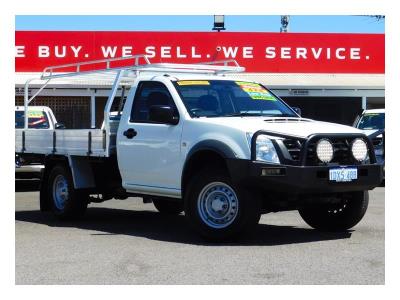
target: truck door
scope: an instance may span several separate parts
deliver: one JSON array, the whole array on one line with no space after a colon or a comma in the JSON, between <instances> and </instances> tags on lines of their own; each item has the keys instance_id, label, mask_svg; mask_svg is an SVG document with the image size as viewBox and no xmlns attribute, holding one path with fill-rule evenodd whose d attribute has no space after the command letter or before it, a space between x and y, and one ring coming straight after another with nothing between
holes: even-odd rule
<instances>
[{"instance_id":1,"label":"truck door","mask_svg":"<svg viewBox=\"0 0 400 300\"><path fill-rule=\"evenodd\" d=\"M181 168L180 149L180 141L182 129L182 120L176 125L156 123L149 120L149 108L154 105L167 105L172 107L174 111L174 117L179 118L179 113L172 97L168 89L162 82L154 81L141 81L138 85L133 101L131 113L126 122L121 123L118 132L118 163L122 178L124 188L131 192L159 195L165 195L173 197L180 197L180 172ZM129 111L127 106L125 112Z\"/></svg>"}]
</instances>

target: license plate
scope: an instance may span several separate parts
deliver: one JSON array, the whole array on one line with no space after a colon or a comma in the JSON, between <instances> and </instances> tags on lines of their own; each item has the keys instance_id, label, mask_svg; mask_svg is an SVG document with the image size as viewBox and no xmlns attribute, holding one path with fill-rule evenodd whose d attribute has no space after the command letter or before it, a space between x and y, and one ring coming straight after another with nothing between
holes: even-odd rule
<instances>
[{"instance_id":1,"label":"license plate","mask_svg":"<svg viewBox=\"0 0 400 300\"><path fill-rule=\"evenodd\" d=\"M330 181L339 182L349 182L357 179L358 175L357 168L335 168L329 170L329 179Z\"/></svg>"}]
</instances>

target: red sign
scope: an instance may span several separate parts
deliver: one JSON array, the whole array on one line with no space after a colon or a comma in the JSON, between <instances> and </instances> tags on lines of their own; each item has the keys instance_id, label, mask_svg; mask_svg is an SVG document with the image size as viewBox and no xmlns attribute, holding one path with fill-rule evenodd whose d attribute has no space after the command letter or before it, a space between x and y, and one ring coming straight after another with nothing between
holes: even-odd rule
<instances>
[{"instance_id":1,"label":"red sign","mask_svg":"<svg viewBox=\"0 0 400 300\"><path fill-rule=\"evenodd\" d=\"M267 33L245 32L161 32L63 31L16 31L16 72L33 72L42 71L45 67L83 61L140 54L147 54L151 62L164 62L191 63L227 59L236 59L240 65L244 66L248 72L295 73L384 73L385 54L384 34L341 34L319 33Z\"/></svg>"}]
</instances>

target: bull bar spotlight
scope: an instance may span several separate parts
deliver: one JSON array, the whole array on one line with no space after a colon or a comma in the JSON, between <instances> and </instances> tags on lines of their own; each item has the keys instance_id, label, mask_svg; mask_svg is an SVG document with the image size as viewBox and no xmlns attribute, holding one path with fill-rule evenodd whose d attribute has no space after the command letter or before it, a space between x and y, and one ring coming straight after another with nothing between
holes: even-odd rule
<instances>
[{"instance_id":1,"label":"bull bar spotlight","mask_svg":"<svg viewBox=\"0 0 400 300\"><path fill-rule=\"evenodd\" d=\"M352 143L351 148L353 157L358 161L364 161L367 157L368 153L368 149L367 145L364 140L360 139L362 138L356 138Z\"/></svg>"},{"instance_id":2,"label":"bull bar spotlight","mask_svg":"<svg viewBox=\"0 0 400 300\"><path fill-rule=\"evenodd\" d=\"M333 158L334 151L332 143L328 140L326 139L322 139L317 142L316 149L317 156L320 161L324 163L329 163Z\"/></svg>"}]
</instances>

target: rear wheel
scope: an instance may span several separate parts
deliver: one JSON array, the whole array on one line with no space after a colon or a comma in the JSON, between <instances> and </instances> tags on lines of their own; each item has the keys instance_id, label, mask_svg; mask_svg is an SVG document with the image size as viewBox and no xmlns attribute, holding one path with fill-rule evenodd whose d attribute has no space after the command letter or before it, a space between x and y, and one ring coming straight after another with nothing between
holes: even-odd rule
<instances>
[{"instance_id":1,"label":"rear wheel","mask_svg":"<svg viewBox=\"0 0 400 300\"><path fill-rule=\"evenodd\" d=\"M183 205L182 201L177 201L162 199L153 199L153 203L156 209L161 213L165 214L176 215L180 214L183 210Z\"/></svg>"},{"instance_id":2,"label":"rear wheel","mask_svg":"<svg viewBox=\"0 0 400 300\"><path fill-rule=\"evenodd\" d=\"M367 190L360 192L347 193L343 194L339 203L326 205L311 205L303 207L299 210L300 215L307 224L316 229L330 231L343 231L351 228L361 221L366 212L368 206L369 198Z\"/></svg>"},{"instance_id":3,"label":"rear wheel","mask_svg":"<svg viewBox=\"0 0 400 300\"><path fill-rule=\"evenodd\" d=\"M70 171L64 164L57 165L50 171L48 183L48 194L53 213L61 219L68 219L82 216L85 212L88 204L88 195L81 191L75 189L73 183Z\"/></svg>"},{"instance_id":4,"label":"rear wheel","mask_svg":"<svg viewBox=\"0 0 400 300\"><path fill-rule=\"evenodd\" d=\"M241 187L234 185L226 172L222 169L204 169L192 178L187 189L185 197L185 215L196 231L206 239L216 241L229 239L239 234L252 229L258 222L260 218L261 204L260 198Z\"/></svg>"}]
</instances>

